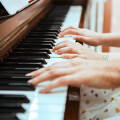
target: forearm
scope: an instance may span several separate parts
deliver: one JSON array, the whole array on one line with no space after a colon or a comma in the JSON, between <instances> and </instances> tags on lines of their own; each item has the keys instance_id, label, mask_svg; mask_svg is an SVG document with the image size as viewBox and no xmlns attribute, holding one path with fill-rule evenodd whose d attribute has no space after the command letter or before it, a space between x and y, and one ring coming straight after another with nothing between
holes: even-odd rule
<instances>
[{"instance_id":1,"label":"forearm","mask_svg":"<svg viewBox=\"0 0 120 120\"><path fill-rule=\"evenodd\" d=\"M120 60L120 53L109 53L109 60Z\"/></svg>"},{"instance_id":2,"label":"forearm","mask_svg":"<svg viewBox=\"0 0 120 120\"><path fill-rule=\"evenodd\" d=\"M103 45L107 46L120 47L120 33L104 33L106 34L102 34L100 37L100 44Z\"/></svg>"},{"instance_id":3,"label":"forearm","mask_svg":"<svg viewBox=\"0 0 120 120\"><path fill-rule=\"evenodd\" d=\"M109 81L109 86L111 83L111 88L116 88L120 87L120 69L119 65L120 67L120 62L118 61L111 61L110 63L109 61L109 66L106 67L106 74L108 78L109 79L105 79Z\"/></svg>"}]
</instances>

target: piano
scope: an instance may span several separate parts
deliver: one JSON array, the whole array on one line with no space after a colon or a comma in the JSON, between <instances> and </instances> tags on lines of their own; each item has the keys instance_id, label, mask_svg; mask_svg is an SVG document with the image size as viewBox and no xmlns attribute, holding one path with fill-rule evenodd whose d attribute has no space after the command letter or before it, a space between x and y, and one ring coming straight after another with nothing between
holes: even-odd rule
<instances>
[{"instance_id":1,"label":"piano","mask_svg":"<svg viewBox=\"0 0 120 120\"><path fill-rule=\"evenodd\" d=\"M79 27L79 24L81 19L82 9L82 5L73 6L69 0L64 1L64 5L60 4L63 2L56 3L57 0L40 0L35 3L12 17L8 19L3 20L0 24L0 61L1 59L0 66L0 120L79 120L80 92L80 88L75 86L63 87L55 89L48 94L40 94L39 91L45 84L48 84L48 82L42 83L36 87L26 82L32 77L25 77L25 74L34 70L44 67L48 66L56 62L65 61L57 55L51 52L51 49L58 43L62 41L67 39L71 41L75 41L70 36L63 38L57 38L60 31L69 26Z\"/></svg>"}]
</instances>

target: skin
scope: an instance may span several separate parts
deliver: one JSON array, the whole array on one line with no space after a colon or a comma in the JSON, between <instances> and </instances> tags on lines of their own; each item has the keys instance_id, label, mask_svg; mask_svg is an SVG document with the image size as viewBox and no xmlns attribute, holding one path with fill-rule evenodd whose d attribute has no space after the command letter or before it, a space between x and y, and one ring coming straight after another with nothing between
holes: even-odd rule
<instances>
[{"instance_id":1,"label":"skin","mask_svg":"<svg viewBox=\"0 0 120 120\"><path fill-rule=\"evenodd\" d=\"M78 58L88 59L93 60L91 59L96 60L103 60L103 55L95 52L89 48L87 48L77 42L76 43L72 42L65 40L67 41L64 41L56 45L52 51L53 52L57 53L55 54L60 54L62 58L67 59L75 58L80 57Z\"/></svg>"},{"instance_id":2,"label":"skin","mask_svg":"<svg viewBox=\"0 0 120 120\"><path fill-rule=\"evenodd\" d=\"M96 32L91 31L87 29L83 29L71 27L69 27L65 29L59 34L59 37L64 37L66 35L71 34L75 36L73 37L77 42L78 40L78 42L74 43L67 41L68 40L62 42L58 44L54 47L53 52L55 52L57 54L61 54L62 58L69 59L79 57L79 58L88 59L99 60L103 60L103 55L95 52L90 49L78 44L79 41L80 42L81 42L85 43L89 45L95 46L102 45L118 47L120 46L120 34L118 33L101 34ZM106 53L109 54L109 60L119 60L120 58L120 54L118 53Z\"/></svg>"},{"instance_id":3,"label":"skin","mask_svg":"<svg viewBox=\"0 0 120 120\"><path fill-rule=\"evenodd\" d=\"M73 38L79 42L82 42L87 44L90 45L94 46L103 45L107 46L120 47L120 33L106 33L106 34L94 32L87 29L75 28L71 26L67 28L62 31L59 35L59 37L64 37L66 35L71 34L75 36Z\"/></svg>"},{"instance_id":4,"label":"skin","mask_svg":"<svg viewBox=\"0 0 120 120\"><path fill-rule=\"evenodd\" d=\"M62 31L59 35L60 38L66 36L64 35L69 35L70 34L75 36L73 37L74 39L75 40L79 42L81 42L85 43L89 45L96 46L100 45L101 41L100 43L100 38L102 34L100 34L96 32L91 31L87 29L86 29L75 28L71 26L67 28Z\"/></svg>"},{"instance_id":5,"label":"skin","mask_svg":"<svg viewBox=\"0 0 120 120\"><path fill-rule=\"evenodd\" d=\"M66 61L68 62L57 63L50 66L46 68L43 68L28 74L25 76L34 76L34 78L28 81L30 83L36 86L38 84L47 81L51 81L49 85L46 86L39 92L44 93L49 92L53 89L58 87L72 85L85 85L91 87L108 89L112 89L116 88L120 86L120 70L119 66L120 64L118 60L117 62L118 56L117 54L116 61L108 61L110 62L100 61L104 57L100 54L98 58L98 54L88 48L86 48L79 44L66 41L64 41L55 46L54 50L52 51L58 54L62 54L62 57L65 58L71 59L72 60ZM79 42L83 42L89 45L97 46L99 45L116 46L116 47L120 46L120 35L118 34L101 34L84 29L69 27L64 30L60 33L59 37L64 37L64 35L70 34L75 35L73 38ZM94 60L84 60L79 58L90 59L96 59ZM113 57L110 57L111 60L114 60ZM73 59L70 58L74 58L77 57L77 59Z\"/></svg>"},{"instance_id":6,"label":"skin","mask_svg":"<svg viewBox=\"0 0 120 120\"><path fill-rule=\"evenodd\" d=\"M39 92L44 93L49 92L53 89L58 87L72 85L85 85L91 87L108 89L115 88L119 87L120 83L120 68L118 67L120 63L119 62L119 61L104 62L102 61L84 60L80 59L76 58L78 59L73 59L66 62L62 62L58 64L59 63L53 64L53 65L46 68L43 68L28 74L25 76L34 76L34 78L33 79L28 81L30 83L36 86L39 83L47 81L51 81L49 85L46 86Z\"/></svg>"}]
</instances>

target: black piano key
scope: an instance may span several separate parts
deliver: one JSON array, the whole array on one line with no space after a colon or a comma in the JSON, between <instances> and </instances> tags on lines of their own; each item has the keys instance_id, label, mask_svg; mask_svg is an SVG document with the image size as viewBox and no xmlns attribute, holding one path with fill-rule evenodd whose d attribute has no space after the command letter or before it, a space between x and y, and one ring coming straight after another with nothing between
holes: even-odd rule
<instances>
[{"instance_id":1,"label":"black piano key","mask_svg":"<svg viewBox=\"0 0 120 120\"><path fill-rule=\"evenodd\" d=\"M21 64L26 65L31 65L36 67L37 66L42 68L43 66L43 64L39 62L40 63L30 62L2 62L2 64L6 64L7 66L7 64L16 65L16 64L23 65Z\"/></svg>"},{"instance_id":2,"label":"black piano key","mask_svg":"<svg viewBox=\"0 0 120 120\"><path fill-rule=\"evenodd\" d=\"M27 38L40 38L38 37L43 38L52 38L57 39L57 36L54 34L36 34L32 33L34 34L28 34Z\"/></svg>"},{"instance_id":3,"label":"black piano key","mask_svg":"<svg viewBox=\"0 0 120 120\"><path fill-rule=\"evenodd\" d=\"M45 18L39 22L48 22L52 23L55 22L59 22L63 23L63 21L61 20L46 20Z\"/></svg>"},{"instance_id":4,"label":"black piano key","mask_svg":"<svg viewBox=\"0 0 120 120\"><path fill-rule=\"evenodd\" d=\"M39 62L40 63L30 62L19 62L13 61L15 62L4 62L0 63L0 64L9 65L7 64L11 65L9 64L14 65L19 65L17 64L22 65L31 65L35 67L38 66L39 67L43 67L43 64Z\"/></svg>"},{"instance_id":5,"label":"black piano key","mask_svg":"<svg viewBox=\"0 0 120 120\"><path fill-rule=\"evenodd\" d=\"M0 84L13 83L28 83L26 82L34 77L19 76L20 75L16 76L0 76Z\"/></svg>"},{"instance_id":6,"label":"black piano key","mask_svg":"<svg viewBox=\"0 0 120 120\"><path fill-rule=\"evenodd\" d=\"M3 69L5 70L0 69L0 73L3 75L16 75L23 74L24 75L30 72L29 70L27 71L26 71L20 70L22 71L18 70L20 71L12 70L11 71L6 69L7 70Z\"/></svg>"},{"instance_id":7,"label":"black piano key","mask_svg":"<svg viewBox=\"0 0 120 120\"><path fill-rule=\"evenodd\" d=\"M28 98L24 95L19 95L15 94L17 95L7 94L0 94L0 103L29 103L30 102Z\"/></svg>"},{"instance_id":8,"label":"black piano key","mask_svg":"<svg viewBox=\"0 0 120 120\"><path fill-rule=\"evenodd\" d=\"M27 35L32 34L37 34L41 35L46 34L44 35L49 34L53 35L58 36L58 33L56 32L38 32L32 31L34 32L31 32Z\"/></svg>"},{"instance_id":9,"label":"black piano key","mask_svg":"<svg viewBox=\"0 0 120 120\"><path fill-rule=\"evenodd\" d=\"M31 31L32 32L57 32L55 33L59 34L60 30L56 29L47 29L43 28L45 29L40 28L36 28Z\"/></svg>"},{"instance_id":10,"label":"black piano key","mask_svg":"<svg viewBox=\"0 0 120 120\"><path fill-rule=\"evenodd\" d=\"M45 20L62 20L64 23L64 19L66 18L62 17L46 17Z\"/></svg>"},{"instance_id":11,"label":"black piano key","mask_svg":"<svg viewBox=\"0 0 120 120\"><path fill-rule=\"evenodd\" d=\"M51 25L53 24L47 25L41 24L37 24L38 27L44 27L45 26L50 27L54 27L54 26L60 29L60 26L62 25L53 25L55 24Z\"/></svg>"},{"instance_id":12,"label":"black piano key","mask_svg":"<svg viewBox=\"0 0 120 120\"><path fill-rule=\"evenodd\" d=\"M37 25L39 26L40 25L56 25L61 26L63 24L59 22L41 22Z\"/></svg>"},{"instance_id":13,"label":"black piano key","mask_svg":"<svg viewBox=\"0 0 120 120\"><path fill-rule=\"evenodd\" d=\"M0 113L0 120L19 120L17 116L16 117L15 113Z\"/></svg>"},{"instance_id":14,"label":"black piano key","mask_svg":"<svg viewBox=\"0 0 120 120\"><path fill-rule=\"evenodd\" d=\"M7 66L3 67L0 67L1 70L9 70L7 69L12 70L16 70L17 71L21 70L25 71L28 70L26 71L30 70L28 71L34 71L40 69L38 67L34 68L36 67L16 67L18 68L11 66L13 67ZM1 74L1 76L2 76L2 75Z\"/></svg>"},{"instance_id":15,"label":"black piano key","mask_svg":"<svg viewBox=\"0 0 120 120\"><path fill-rule=\"evenodd\" d=\"M33 41L26 41L28 40L24 41L21 41L20 44L24 43L22 44L26 43L33 44L31 45L38 44L52 44L50 45L55 46L54 42L50 41L35 41L33 38Z\"/></svg>"},{"instance_id":16,"label":"black piano key","mask_svg":"<svg viewBox=\"0 0 120 120\"><path fill-rule=\"evenodd\" d=\"M56 43L54 39L50 38L26 38L22 40L25 41L33 41L37 42L42 41L40 42L44 41L42 42L48 41L52 41L50 42Z\"/></svg>"},{"instance_id":17,"label":"black piano key","mask_svg":"<svg viewBox=\"0 0 120 120\"><path fill-rule=\"evenodd\" d=\"M54 25L58 24L62 25L63 22L62 21L58 21L52 20L54 21L49 21L45 20L47 21L44 20L38 23L41 24L46 24L44 25L50 24L54 24Z\"/></svg>"},{"instance_id":18,"label":"black piano key","mask_svg":"<svg viewBox=\"0 0 120 120\"><path fill-rule=\"evenodd\" d=\"M36 53L32 52L13 52L9 55L11 56L15 56L24 57L28 57L28 56L32 58L36 58L36 57L40 58L41 57L47 59L48 59L50 58L49 54L48 54L45 52L34 52ZM37 66L33 64L33 65L32 64L28 66L32 67L30 66L35 66ZM25 66L26 68L26 65Z\"/></svg>"},{"instance_id":19,"label":"black piano key","mask_svg":"<svg viewBox=\"0 0 120 120\"><path fill-rule=\"evenodd\" d=\"M34 63L38 62L37 63L47 64L48 63L44 60L46 59L40 58L30 58L32 59L25 57L27 58L22 58L12 57L8 57L8 58L3 60L3 62L34 62L32 63L36 62Z\"/></svg>"},{"instance_id":20,"label":"black piano key","mask_svg":"<svg viewBox=\"0 0 120 120\"><path fill-rule=\"evenodd\" d=\"M9 112L14 113L18 113L16 112L24 113L25 111L25 109L18 103L0 103L0 113L11 113Z\"/></svg>"},{"instance_id":21,"label":"black piano key","mask_svg":"<svg viewBox=\"0 0 120 120\"><path fill-rule=\"evenodd\" d=\"M34 28L36 29L40 29L38 28L45 29L55 29L59 31L60 29L60 27L58 26L38 26Z\"/></svg>"},{"instance_id":22,"label":"black piano key","mask_svg":"<svg viewBox=\"0 0 120 120\"><path fill-rule=\"evenodd\" d=\"M46 52L47 54L51 54L51 52L48 48L44 49L46 48L33 49L35 48L17 48L12 51L14 52L27 52L32 51L32 53L41 52Z\"/></svg>"},{"instance_id":23,"label":"black piano key","mask_svg":"<svg viewBox=\"0 0 120 120\"><path fill-rule=\"evenodd\" d=\"M42 20L50 22L49 21L51 22L52 21L59 21L64 22L64 19L59 19L53 18L55 19L50 18L46 18Z\"/></svg>"},{"instance_id":24,"label":"black piano key","mask_svg":"<svg viewBox=\"0 0 120 120\"><path fill-rule=\"evenodd\" d=\"M24 64L20 63L22 64L13 63L9 64L11 63L0 63L0 69L3 68L11 67L16 68L37 68L35 67L40 68L44 67L41 65L43 64L31 64L33 63L29 64Z\"/></svg>"},{"instance_id":25,"label":"black piano key","mask_svg":"<svg viewBox=\"0 0 120 120\"><path fill-rule=\"evenodd\" d=\"M22 91L20 90L27 91L34 91L35 90L34 86L28 83L3 83L5 84L0 83L0 90L15 90Z\"/></svg>"},{"instance_id":26,"label":"black piano key","mask_svg":"<svg viewBox=\"0 0 120 120\"><path fill-rule=\"evenodd\" d=\"M52 49L54 47L50 44L44 44L36 45L38 44L34 45L29 44L25 43L27 44L18 44L17 47L21 48L19 47L24 48L47 48Z\"/></svg>"}]
</instances>

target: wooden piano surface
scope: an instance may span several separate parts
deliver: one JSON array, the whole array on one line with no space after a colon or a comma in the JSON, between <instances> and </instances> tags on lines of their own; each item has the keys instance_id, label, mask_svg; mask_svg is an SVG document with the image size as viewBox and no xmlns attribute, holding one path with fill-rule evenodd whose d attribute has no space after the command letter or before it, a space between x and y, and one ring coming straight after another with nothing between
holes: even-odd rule
<instances>
[{"instance_id":1,"label":"wooden piano surface","mask_svg":"<svg viewBox=\"0 0 120 120\"><path fill-rule=\"evenodd\" d=\"M23 37L39 20L43 18L46 14L52 7L51 0L48 0L46 3L46 0L41 0L39 1L30 7L19 13L13 17L12 17L0 24L0 58L4 56L6 52L10 50L11 48L12 47L17 43L19 39L23 38Z\"/></svg>"},{"instance_id":2,"label":"wooden piano surface","mask_svg":"<svg viewBox=\"0 0 120 120\"><path fill-rule=\"evenodd\" d=\"M34 26L43 18L44 18L47 13L51 10L54 5L51 0L47 0L47 3L46 0L41 0L39 1L30 7L19 13L13 17L12 17L5 21L0 24L0 58L2 59L8 55L8 54L12 49L18 42L20 40L30 31L33 27ZM68 93L67 95L65 111L64 120L79 120L79 113L80 95L80 91L79 87L70 86L68 89ZM79 11L81 17L81 11L80 12ZM1 90L0 94L2 92ZM80 10L82 9L78 9Z\"/></svg>"}]
</instances>

